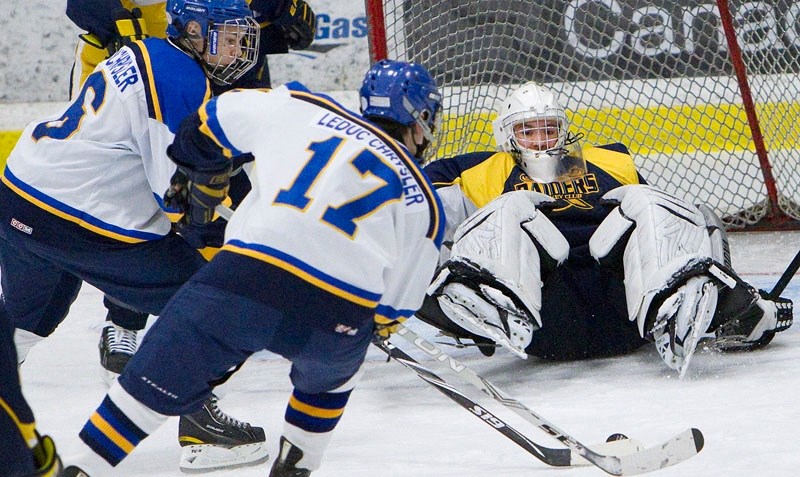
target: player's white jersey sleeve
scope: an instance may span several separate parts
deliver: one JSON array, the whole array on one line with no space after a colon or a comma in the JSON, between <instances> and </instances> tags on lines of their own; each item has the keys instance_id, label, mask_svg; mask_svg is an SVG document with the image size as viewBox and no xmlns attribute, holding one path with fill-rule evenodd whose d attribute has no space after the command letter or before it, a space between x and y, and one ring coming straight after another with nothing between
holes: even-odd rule
<instances>
[{"instance_id":1,"label":"player's white jersey sleeve","mask_svg":"<svg viewBox=\"0 0 800 477\"><path fill-rule=\"evenodd\" d=\"M225 249L253 257L283 268L317 286L353 302L376 308L376 312L390 317L409 316L420 304L436 265L443 228L441 205L432 186L405 149L375 126L324 96L312 94L296 83L269 92L240 90L224 94L208 103L201 111L202 125L217 142L232 154L251 152L255 155L253 189L238 208L227 228Z\"/></svg>"},{"instance_id":2,"label":"player's white jersey sleeve","mask_svg":"<svg viewBox=\"0 0 800 477\"><path fill-rule=\"evenodd\" d=\"M22 196L51 213L103 235L128 242L156 239L168 233L172 225L161 209L160 200L176 167L166 155L166 148L171 143L180 120L198 107L210 94L206 79L198 65L189 57L164 40L150 39L124 48L103 63L87 79L78 95L64 111L28 124L8 159L2 181ZM171 88L180 89L182 84L182 94L170 93Z\"/></svg>"}]
</instances>

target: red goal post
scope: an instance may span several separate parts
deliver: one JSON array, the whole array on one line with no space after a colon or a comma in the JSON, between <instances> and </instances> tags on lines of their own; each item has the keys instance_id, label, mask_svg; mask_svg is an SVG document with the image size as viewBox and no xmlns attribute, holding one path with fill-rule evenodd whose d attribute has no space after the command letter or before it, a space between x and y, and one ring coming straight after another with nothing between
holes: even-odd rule
<instances>
[{"instance_id":1,"label":"red goal post","mask_svg":"<svg viewBox=\"0 0 800 477\"><path fill-rule=\"evenodd\" d=\"M446 95L443 137L436 157L495 148L490 124L497 104L517 85L532 80L544 83L559 92L575 132L585 133L584 144L625 143L648 182L693 201L711 205L729 229L797 229L800 218L800 1L780 0L748 1L706 0L365 0L371 61L389 58L419 62L431 71Z\"/></svg>"}]
</instances>

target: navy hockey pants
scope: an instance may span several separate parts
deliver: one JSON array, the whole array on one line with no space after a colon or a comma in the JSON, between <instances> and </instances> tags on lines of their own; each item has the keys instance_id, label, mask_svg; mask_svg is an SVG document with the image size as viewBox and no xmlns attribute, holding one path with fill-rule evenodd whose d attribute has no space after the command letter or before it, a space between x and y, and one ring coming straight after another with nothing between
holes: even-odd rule
<instances>
[{"instance_id":1,"label":"navy hockey pants","mask_svg":"<svg viewBox=\"0 0 800 477\"><path fill-rule=\"evenodd\" d=\"M172 298L143 340L137 352L129 362L119 380L125 390L149 408L166 415L182 415L195 411L210 394L211 385L231 368L242 363L252 354L263 349L282 355L292 362L290 377L295 389L310 394L326 392L338 388L355 375L363 362L374 328L374 310L353 304L315 287L286 271L255 259L222 250Z\"/></svg>"},{"instance_id":2,"label":"navy hockey pants","mask_svg":"<svg viewBox=\"0 0 800 477\"><path fill-rule=\"evenodd\" d=\"M542 292L542 328L534 332L532 342L526 349L527 354L551 360L572 360L607 357L628 354L648 343L639 334L636 322L628 319L624 283L621 275L600 265L588 255L582 256L572 253L568 260L545 277Z\"/></svg>"},{"instance_id":3,"label":"navy hockey pants","mask_svg":"<svg viewBox=\"0 0 800 477\"><path fill-rule=\"evenodd\" d=\"M47 337L66 316L81 286L81 281L86 281L117 300L144 312L157 315L177 289L206 263L201 254L179 236L171 233L161 239L137 243L125 243L93 233L73 223L53 215L26 201L0 184L0 273L6 313L14 326Z\"/></svg>"}]
</instances>

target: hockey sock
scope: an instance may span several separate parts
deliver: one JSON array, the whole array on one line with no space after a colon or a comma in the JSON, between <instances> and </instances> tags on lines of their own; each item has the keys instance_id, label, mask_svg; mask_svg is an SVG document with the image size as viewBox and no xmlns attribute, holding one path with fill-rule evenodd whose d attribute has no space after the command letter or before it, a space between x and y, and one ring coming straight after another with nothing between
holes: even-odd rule
<instances>
[{"instance_id":1,"label":"hockey sock","mask_svg":"<svg viewBox=\"0 0 800 477\"><path fill-rule=\"evenodd\" d=\"M323 454L330 440L333 431L340 419L352 391L309 394L294 390L286 410L284 436L303 451L303 459L296 465L300 468L315 470L319 468Z\"/></svg>"},{"instance_id":2,"label":"hockey sock","mask_svg":"<svg viewBox=\"0 0 800 477\"><path fill-rule=\"evenodd\" d=\"M167 416L155 412L140 403L115 382L102 402L84 426L79 435L85 444L112 466L116 466L145 438L167 420Z\"/></svg>"}]
</instances>

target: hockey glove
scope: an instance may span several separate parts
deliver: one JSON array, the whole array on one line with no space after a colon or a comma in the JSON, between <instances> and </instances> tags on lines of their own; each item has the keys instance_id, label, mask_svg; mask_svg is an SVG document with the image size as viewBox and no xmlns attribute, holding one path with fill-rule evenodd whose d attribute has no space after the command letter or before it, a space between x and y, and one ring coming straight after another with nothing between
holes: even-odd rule
<instances>
[{"instance_id":1,"label":"hockey glove","mask_svg":"<svg viewBox=\"0 0 800 477\"><path fill-rule=\"evenodd\" d=\"M121 8L114 11L113 15L115 22L113 36L105 42L99 35L92 33L86 33L78 35L83 41L96 48L101 49L107 49L108 57L112 55L122 47L127 45L136 40L141 40L148 37L146 24L142 18L142 13L140 9L134 7L131 11Z\"/></svg>"},{"instance_id":2,"label":"hockey glove","mask_svg":"<svg viewBox=\"0 0 800 477\"><path fill-rule=\"evenodd\" d=\"M141 9L135 8L130 11L121 7L114 12L116 34L109 42L107 46L109 57L124 46L131 44L134 41L144 39L148 37L147 27L142 17Z\"/></svg>"},{"instance_id":3,"label":"hockey glove","mask_svg":"<svg viewBox=\"0 0 800 477\"><path fill-rule=\"evenodd\" d=\"M307 48L314 40L316 29L316 18L315 14L309 5L303 0L288 0L281 14L272 23L281 30L290 47L297 50L301 50Z\"/></svg>"},{"instance_id":4,"label":"hockey glove","mask_svg":"<svg viewBox=\"0 0 800 477\"><path fill-rule=\"evenodd\" d=\"M211 255L206 255L205 250L206 247L211 247L220 248L224 243L224 236L227 223L224 219L218 219L205 225L179 224L174 225L183 239L193 247L201 251L208 261Z\"/></svg>"},{"instance_id":5,"label":"hockey glove","mask_svg":"<svg viewBox=\"0 0 800 477\"><path fill-rule=\"evenodd\" d=\"M393 320L376 314L374 318L375 324L375 334L380 337L385 339L390 337L390 335L396 332L400 324L406 320L406 318L400 318Z\"/></svg>"},{"instance_id":6,"label":"hockey glove","mask_svg":"<svg viewBox=\"0 0 800 477\"><path fill-rule=\"evenodd\" d=\"M164 204L167 208L176 209L184 214L176 225L178 232L196 248L202 248L206 246L213 246L218 247L222 245L222 234L224 234L224 222L213 222L215 207L223 201L228 192L230 167L220 171L207 172L190 170L179 166L170 182L170 186L164 195Z\"/></svg>"}]
</instances>

